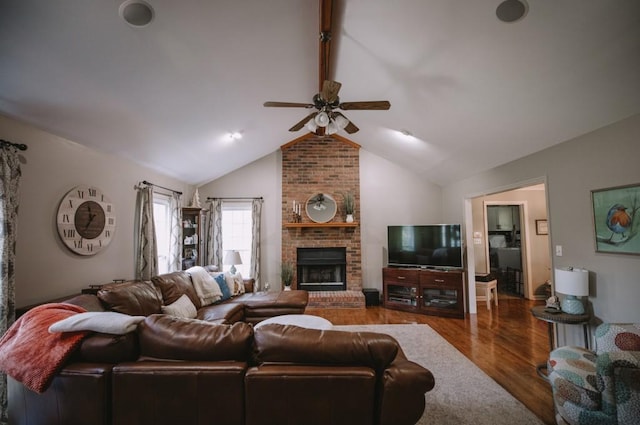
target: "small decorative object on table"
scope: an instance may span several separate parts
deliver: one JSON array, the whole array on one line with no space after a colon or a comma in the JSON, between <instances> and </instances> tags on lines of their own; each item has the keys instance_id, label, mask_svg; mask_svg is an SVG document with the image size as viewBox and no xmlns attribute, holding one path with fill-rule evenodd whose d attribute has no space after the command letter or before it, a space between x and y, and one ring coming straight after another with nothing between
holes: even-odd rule
<instances>
[{"instance_id":1,"label":"small decorative object on table","mask_svg":"<svg viewBox=\"0 0 640 425\"><path fill-rule=\"evenodd\" d=\"M552 296L546 300L546 306L544 311L550 313L554 314L555 313L561 313L562 311L560 307L560 303L557 296Z\"/></svg>"}]
</instances>

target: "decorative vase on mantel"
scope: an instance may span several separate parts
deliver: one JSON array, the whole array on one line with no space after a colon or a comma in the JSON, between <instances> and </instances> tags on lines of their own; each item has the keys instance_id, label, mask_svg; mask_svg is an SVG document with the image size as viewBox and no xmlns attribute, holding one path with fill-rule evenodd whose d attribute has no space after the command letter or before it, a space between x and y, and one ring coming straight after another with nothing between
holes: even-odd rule
<instances>
[{"instance_id":1,"label":"decorative vase on mantel","mask_svg":"<svg viewBox=\"0 0 640 425\"><path fill-rule=\"evenodd\" d=\"M346 216L346 220L344 220L348 223L353 223L354 221L354 219L353 214L347 214Z\"/></svg>"}]
</instances>

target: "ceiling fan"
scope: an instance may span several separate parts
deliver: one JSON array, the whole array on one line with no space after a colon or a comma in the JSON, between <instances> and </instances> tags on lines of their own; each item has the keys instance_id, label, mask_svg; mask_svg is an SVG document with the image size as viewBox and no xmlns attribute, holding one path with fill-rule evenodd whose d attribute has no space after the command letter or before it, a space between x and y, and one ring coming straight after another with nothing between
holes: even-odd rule
<instances>
[{"instance_id":1,"label":"ceiling fan","mask_svg":"<svg viewBox=\"0 0 640 425\"><path fill-rule=\"evenodd\" d=\"M312 103L301 103L268 101L264 103L264 107L294 107L312 109L316 109L289 129L289 131L297 131L306 126L308 130L320 135L337 133L341 128L351 135L360 129L336 109L347 110L388 110L390 106L390 101L379 101L340 102L338 94L341 87L341 83L329 79L329 72L331 68L331 49L333 0L320 0L320 49L319 72L319 92L313 96Z\"/></svg>"}]
</instances>

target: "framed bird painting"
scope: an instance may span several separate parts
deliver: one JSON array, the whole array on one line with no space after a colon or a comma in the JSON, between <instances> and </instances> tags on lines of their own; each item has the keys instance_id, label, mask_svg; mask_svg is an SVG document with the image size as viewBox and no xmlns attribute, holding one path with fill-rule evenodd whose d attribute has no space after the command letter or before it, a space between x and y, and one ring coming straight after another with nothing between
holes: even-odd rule
<instances>
[{"instance_id":1,"label":"framed bird painting","mask_svg":"<svg viewBox=\"0 0 640 425\"><path fill-rule=\"evenodd\" d=\"M595 190L591 191L593 211L596 247L596 252L632 254L640 255L640 237L638 233L640 229L640 220L635 220L636 214L640 209L640 184L629 185Z\"/></svg>"}]
</instances>

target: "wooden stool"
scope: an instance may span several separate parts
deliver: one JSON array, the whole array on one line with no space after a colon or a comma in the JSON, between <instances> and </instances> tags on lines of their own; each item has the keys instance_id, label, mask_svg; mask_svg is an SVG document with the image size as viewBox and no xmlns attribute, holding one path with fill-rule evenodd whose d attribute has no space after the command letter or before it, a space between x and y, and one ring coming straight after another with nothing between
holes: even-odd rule
<instances>
[{"instance_id":1,"label":"wooden stool","mask_svg":"<svg viewBox=\"0 0 640 425\"><path fill-rule=\"evenodd\" d=\"M496 307L498 304L497 280L493 280L487 282L475 281L476 289L476 301L482 301L486 300L487 309L491 310L491 299L493 296ZM484 295L477 295L482 293Z\"/></svg>"}]
</instances>

